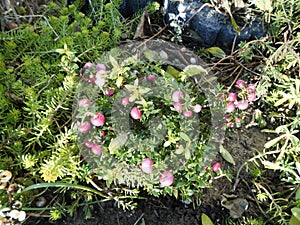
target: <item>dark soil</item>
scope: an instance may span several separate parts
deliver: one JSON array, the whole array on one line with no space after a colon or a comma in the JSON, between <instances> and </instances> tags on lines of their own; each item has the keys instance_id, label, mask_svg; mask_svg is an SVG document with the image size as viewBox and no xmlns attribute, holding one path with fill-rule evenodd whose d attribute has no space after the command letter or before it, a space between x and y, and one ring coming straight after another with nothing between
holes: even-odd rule
<instances>
[{"instance_id":1,"label":"dark soil","mask_svg":"<svg viewBox=\"0 0 300 225\"><path fill-rule=\"evenodd\" d=\"M251 185L251 174L243 168L239 176L240 180L234 192L233 189L237 172L244 162L253 157L256 151L262 150L267 137L257 128L253 127L248 129L243 128L237 129L227 133L225 139L224 146L232 155L236 162L235 167L226 162L219 156L217 160L221 162L224 169L229 169L234 178L231 183L226 177L221 177L213 181L212 187L204 190L200 206L196 206L185 204L180 201L170 197L156 198L150 196L145 200L139 200L137 208L133 211L129 211L125 212L121 209L114 205L114 202L109 202L93 205L91 209L92 213L92 218L86 220L84 212L81 210L75 213L73 217L67 217L55 222L39 216L35 217L31 217L23 224L30 225L46 224L65 225L138 225L144 224L149 225L192 225L201 224L201 214L205 213L212 219L215 225L220 224L221 225L226 224L225 221L229 216L229 211L220 205L221 197L224 194L233 194L240 198L246 199L250 205L244 214L246 216L259 217L263 216L263 212L259 208L251 191L255 189Z\"/></svg>"}]
</instances>

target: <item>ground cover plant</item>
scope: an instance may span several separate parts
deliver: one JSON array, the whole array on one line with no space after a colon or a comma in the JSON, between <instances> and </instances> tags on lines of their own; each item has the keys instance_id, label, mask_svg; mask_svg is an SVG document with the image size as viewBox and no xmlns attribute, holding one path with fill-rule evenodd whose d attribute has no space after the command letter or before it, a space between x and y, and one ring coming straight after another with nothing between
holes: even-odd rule
<instances>
[{"instance_id":1,"label":"ground cover plant","mask_svg":"<svg viewBox=\"0 0 300 225\"><path fill-rule=\"evenodd\" d=\"M19 224L33 212L48 212L52 221L74 213L82 206L86 217L91 217L91 206L106 201L116 201L120 208L132 210L136 205L136 199L142 198L141 189L145 189L149 196L173 195L185 203L192 202L196 208L200 205L204 190L213 186L215 180L224 177L232 182L234 188L238 185L244 169L253 174L249 182L255 191L255 202L262 210L262 218L256 218L251 215L234 219L228 214L227 224L300 224L300 199L299 178L300 174L299 145L300 104L299 7L296 1L273 1L271 14L269 36L262 39L240 44L239 48L227 55L216 48L208 50L201 49L197 52L204 57L221 85L215 85L210 99L197 85L194 73L201 74L209 70L205 67L189 66L177 67L150 60L159 57L150 51L145 51L145 56L150 62L139 63L134 56L120 59L118 52L112 52L104 59L102 54L119 45L122 36L133 37L133 22L124 20L117 11L121 1L92 1L92 5L85 6L79 0L68 6L58 2L49 2L43 9L43 16L34 17L34 22L28 21L24 13L28 8L17 7L20 21L17 28L0 33L0 75L1 109L0 113L1 133L1 151L0 224ZM212 104L217 102L217 110L223 110L224 116L218 120L228 132L240 131L255 125L271 136L262 149L256 149L253 157L245 161L236 174L231 174L226 163L234 166L237 160L230 154L230 149L219 148L223 158L202 166L205 153L212 150L207 145L213 124L214 112ZM167 167L172 158L180 159L179 170ZM213 224L206 215L202 213L201 224ZM150 123L158 117L162 119L160 127ZM84 7L90 7L90 13L86 15L79 11ZM53 201L46 200L47 193L52 193ZM167 91L158 89L171 83ZM157 97L152 94L153 90L161 94ZM196 134L189 131L194 129L198 126ZM117 110L119 116L111 116ZM218 73L227 74L219 78ZM270 1L261 1L267 5ZM112 154L114 161L109 161Z\"/></svg>"}]
</instances>

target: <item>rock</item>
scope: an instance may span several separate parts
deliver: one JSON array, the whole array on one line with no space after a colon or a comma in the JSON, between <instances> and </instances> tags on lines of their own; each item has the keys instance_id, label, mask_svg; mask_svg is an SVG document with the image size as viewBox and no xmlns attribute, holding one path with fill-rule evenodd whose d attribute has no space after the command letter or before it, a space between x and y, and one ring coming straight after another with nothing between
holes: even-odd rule
<instances>
[{"instance_id":1,"label":"rock","mask_svg":"<svg viewBox=\"0 0 300 225\"><path fill-rule=\"evenodd\" d=\"M264 26L261 17L256 17L252 15L248 20L234 15L236 21L240 28L242 28L240 34L237 34L237 31L234 29L228 14L223 14L213 8L206 6L202 3L195 0L192 2L188 2L180 3L176 5L172 3L167 4L167 22L170 22L168 15L170 13L178 14L179 12L178 8L181 7L180 12L184 7L184 13L186 13L186 16L183 22L190 21L186 24L190 27L189 28L195 31L200 37L202 42L204 43L205 47L209 47L216 46L220 47L224 50L230 50L234 41L235 36L237 36L235 43L235 47L242 41L248 41L261 38L267 34L267 30Z\"/></svg>"},{"instance_id":2,"label":"rock","mask_svg":"<svg viewBox=\"0 0 300 225\"><path fill-rule=\"evenodd\" d=\"M171 18L170 14L179 15L179 11L183 16L182 18L178 18L181 24L187 23L186 26L197 33L201 40L198 42L203 43L204 47L209 47L216 46L220 47L224 50L230 51L232 47L235 38L237 35L234 48L242 41L248 41L261 38L267 34L267 26L264 25L261 17L256 17L255 15L251 15L249 19L243 18L233 15L241 30L239 36L233 27L230 18L228 14L222 13L211 7L203 6L204 4L196 0L191 1L177 2L169 0L165 0L164 5L166 13L166 22L169 23ZM120 11L123 16L127 17L131 15L147 5L149 2L153 2L156 0L124 0Z\"/></svg>"},{"instance_id":3,"label":"rock","mask_svg":"<svg viewBox=\"0 0 300 225\"><path fill-rule=\"evenodd\" d=\"M235 196L231 196L227 195L226 196L225 198L225 193L222 197L221 204L224 208L228 209L232 218L235 219L242 217L243 213L248 209L248 206L249 204L247 200L243 198L239 198Z\"/></svg>"}]
</instances>

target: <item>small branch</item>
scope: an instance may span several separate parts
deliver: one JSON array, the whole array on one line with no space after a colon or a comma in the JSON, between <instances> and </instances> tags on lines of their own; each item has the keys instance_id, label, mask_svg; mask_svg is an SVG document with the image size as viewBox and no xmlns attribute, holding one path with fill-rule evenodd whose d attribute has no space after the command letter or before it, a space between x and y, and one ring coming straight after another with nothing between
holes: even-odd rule
<instances>
[{"instance_id":1,"label":"small branch","mask_svg":"<svg viewBox=\"0 0 300 225\"><path fill-rule=\"evenodd\" d=\"M137 49L144 45L149 41L153 39L165 30L169 25L168 24L166 25L158 32L152 36L148 39L144 41L135 48L136 49Z\"/></svg>"},{"instance_id":2,"label":"small branch","mask_svg":"<svg viewBox=\"0 0 300 225\"><path fill-rule=\"evenodd\" d=\"M134 224L134 225L138 225L136 224L141 220L144 215L144 213L142 213L142 214L137 220Z\"/></svg>"},{"instance_id":3,"label":"small branch","mask_svg":"<svg viewBox=\"0 0 300 225\"><path fill-rule=\"evenodd\" d=\"M255 161L253 160L261 158L267 155L270 155L275 154L280 152L280 150L275 150L273 151L268 152L261 154L261 153L258 155L253 157L242 164L237 173L235 180L236 180L233 186L233 191L235 191L238 184L240 180L239 176L242 169L250 162Z\"/></svg>"}]
</instances>

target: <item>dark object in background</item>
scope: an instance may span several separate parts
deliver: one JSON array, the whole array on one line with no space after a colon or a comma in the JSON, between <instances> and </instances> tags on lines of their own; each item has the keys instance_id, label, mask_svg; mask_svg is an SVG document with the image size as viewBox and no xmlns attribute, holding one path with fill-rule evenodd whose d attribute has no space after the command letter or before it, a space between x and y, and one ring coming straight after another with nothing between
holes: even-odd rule
<instances>
[{"instance_id":1,"label":"dark object in background","mask_svg":"<svg viewBox=\"0 0 300 225\"><path fill-rule=\"evenodd\" d=\"M131 16L139 10L147 6L147 4L151 2L155 2L162 3L162 1L156 0L123 0L122 4L119 10L122 15L126 18Z\"/></svg>"},{"instance_id":2,"label":"dark object in background","mask_svg":"<svg viewBox=\"0 0 300 225\"><path fill-rule=\"evenodd\" d=\"M235 31L232 24L228 14L222 14L213 8L210 7L203 7L204 3L199 2L195 1L188 3L184 3L186 16L185 21L188 21L192 16L192 18L188 24L190 29L194 30L200 37L202 42L207 46L205 47L218 46L225 50L231 50L235 38L236 36L235 47L242 41L248 41L261 38L267 34L267 28L263 26L262 18L255 15L251 15L249 19L245 21L246 19L236 16L235 19L241 30L240 34L238 35L236 29ZM174 4L168 4L167 13L173 13L178 14L177 6L174 6ZM202 7L203 8L198 12L196 11Z\"/></svg>"},{"instance_id":3,"label":"dark object in background","mask_svg":"<svg viewBox=\"0 0 300 225\"><path fill-rule=\"evenodd\" d=\"M235 38L236 36L235 47L242 41L248 41L260 38L267 35L267 28L264 24L262 18L252 15L250 19L246 21L242 18L234 16L237 23L242 30L238 36L232 25L229 15L222 14L210 7L205 7L196 14L197 10L204 4L196 0L193 1L185 1L183 4L185 8L184 12L186 16L183 22L188 21L192 16L192 19L187 23L188 27L196 32L201 39L200 43L204 43L204 47L218 46L225 50L230 51L232 47ZM150 2L154 2L156 0L124 0L120 11L124 17L128 17L144 7ZM178 16L178 7L179 3L173 0L165 0L164 2L156 1L165 6L166 16L166 22L169 23L169 13L173 13Z\"/></svg>"}]
</instances>

